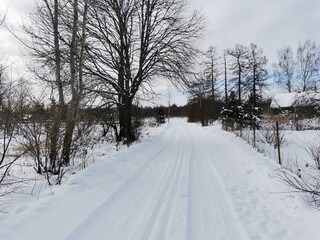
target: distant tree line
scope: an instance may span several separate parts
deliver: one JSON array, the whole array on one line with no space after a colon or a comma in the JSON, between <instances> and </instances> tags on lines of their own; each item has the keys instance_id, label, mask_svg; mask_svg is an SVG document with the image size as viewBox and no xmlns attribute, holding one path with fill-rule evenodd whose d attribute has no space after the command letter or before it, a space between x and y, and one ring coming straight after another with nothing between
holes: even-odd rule
<instances>
[{"instance_id":1,"label":"distant tree line","mask_svg":"<svg viewBox=\"0 0 320 240\"><path fill-rule=\"evenodd\" d=\"M161 108L163 112L166 117L187 117L187 107L185 106L178 106L175 104L174 104L170 106L171 107L161 105L157 107L141 107L140 110L141 117L146 118L152 118L156 116L157 116L158 109Z\"/></svg>"},{"instance_id":2,"label":"distant tree line","mask_svg":"<svg viewBox=\"0 0 320 240\"><path fill-rule=\"evenodd\" d=\"M277 56L277 61L272 64L272 69L268 67L268 60L262 49L255 44L250 44L248 47L241 44L237 44L232 48L226 49L221 53L218 52L216 47L210 47L204 52L199 60L199 71L193 75L193 77L188 86L189 96L189 108L188 117L190 121L199 121L205 126L210 121L221 117L226 125L231 124L233 129L235 122L239 126L243 126L244 122L248 123L248 119L261 119L256 115L259 108L261 112L269 109L267 102L271 102L264 95L264 90L268 90L268 85L272 83L272 80L280 86L283 91L292 92L318 92L320 84L320 46L309 40L299 44L295 55L291 47L285 47L279 50ZM248 125L256 125L256 123L252 122Z\"/></svg>"},{"instance_id":3,"label":"distant tree line","mask_svg":"<svg viewBox=\"0 0 320 240\"><path fill-rule=\"evenodd\" d=\"M199 72L194 75L194 79L189 86L190 99L189 103L196 111L190 111L190 113L197 116L190 116L189 120L200 119L202 125L207 125L208 121L216 119L221 116L220 113L223 112L223 123L227 125L230 124L234 125L240 118L248 118L240 122L257 121L257 110L262 102L262 96L268 77L267 64L268 60L262 49L255 44L251 44L248 46L237 44L234 48L226 49L221 56L215 47L211 47L203 54L203 58L200 62ZM239 111L237 114L235 111Z\"/></svg>"}]
</instances>

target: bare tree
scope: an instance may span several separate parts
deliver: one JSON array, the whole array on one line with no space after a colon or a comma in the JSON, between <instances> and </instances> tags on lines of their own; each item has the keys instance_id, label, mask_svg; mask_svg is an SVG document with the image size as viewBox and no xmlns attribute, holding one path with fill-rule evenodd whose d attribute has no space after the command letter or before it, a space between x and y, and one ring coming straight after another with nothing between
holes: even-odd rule
<instances>
[{"instance_id":1,"label":"bare tree","mask_svg":"<svg viewBox=\"0 0 320 240\"><path fill-rule=\"evenodd\" d=\"M248 58L248 75L246 83L245 83L247 91L249 91L252 98L252 102L253 106L256 106L258 98L259 98L259 92L261 93L262 89L266 86L266 81L268 77L267 66L266 67L268 60L266 56L265 56L262 49L257 47L258 46L254 44L250 44Z\"/></svg>"},{"instance_id":2,"label":"bare tree","mask_svg":"<svg viewBox=\"0 0 320 240\"><path fill-rule=\"evenodd\" d=\"M49 153L50 164L46 170L59 175L61 166L69 164L75 126L78 121L78 114L83 94L84 76L83 71L85 59L86 32L87 14L89 0L42 0L36 7L37 14L31 14L32 23L23 27L29 38L29 42L24 42L33 56L37 66L32 68L37 77L48 85L51 90L50 99L51 102L52 118L49 137L50 155ZM62 120L66 120L66 124L62 124Z\"/></svg>"},{"instance_id":3,"label":"bare tree","mask_svg":"<svg viewBox=\"0 0 320 240\"><path fill-rule=\"evenodd\" d=\"M231 57L231 69L233 74L237 76L235 80L236 81L238 96L238 100L241 105L242 102L243 84L243 79L248 70L248 60L249 52L248 48L240 44L236 44L234 48L235 49L229 49L225 52Z\"/></svg>"},{"instance_id":4,"label":"bare tree","mask_svg":"<svg viewBox=\"0 0 320 240\"><path fill-rule=\"evenodd\" d=\"M199 72L193 75L193 81L189 84L188 89L188 91L190 95L190 99L189 104L192 103L197 104L197 108L200 110L196 112L198 113L192 113L199 115L194 117L199 119L203 127L208 125L208 117L209 119L208 108L207 103L208 95L210 95L211 89L211 80L207 78L205 70L200 70Z\"/></svg>"},{"instance_id":5,"label":"bare tree","mask_svg":"<svg viewBox=\"0 0 320 240\"><path fill-rule=\"evenodd\" d=\"M70 158L73 136L75 127L78 119L78 115L80 108L80 103L83 97L84 82L83 81L83 72L85 56L86 34L86 30L88 7L88 0L84 0L83 5L82 17L82 21L80 24L79 17L79 4L78 0L73 0L72 4L73 10L72 14L73 18L72 23L72 34L70 46L70 80L71 96L71 100L68 105L67 117L67 121L63 145L62 154L62 158L63 164L70 165ZM80 38L80 44L77 43L78 38Z\"/></svg>"},{"instance_id":6,"label":"bare tree","mask_svg":"<svg viewBox=\"0 0 320 240\"><path fill-rule=\"evenodd\" d=\"M221 57L219 55L217 48L211 46L204 54L205 59L203 63L204 67L204 73L207 80L207 84L210 83L210 89L211 93L208 100L209 101L211 106L209 107L210 109L211 118L214 119L218 116L219 111L217 101L219 94L219 90L220 88L218 79L221 74L221 69L219 69L220 65L219 61L220 61Z\"/></svg>"},{"instance_id":7,"label":"bare tree","mask_svg":"<svg viewBox=\"0 0 320 240\"><path fill-rule=\"evenodd\" d=\"M319 209L320 205L320 173L320 141L319 137L314 139L313 143L307 143L306 151L309 155L312 161L303 163L305 164L298 164L297 162L293 168L284 168L286 167L280 169L278 175L279 179L290 187L292 192L302 193L308 202L312 204L313 207Z\"/></svg>"},{"instance_id":8,"label":"bare tree","mask_svg":"<svg viewBox=\"0 0 320 240\"><path fill-rule=\"evenodd\" d=\"M297 54L298 80L299 78L301 88L299 89L304 92L310 90L316 90L319 84L320 57L320 49L318 45L314 42L313 42L309 40L303 44L299 43Z\"/></svg>"},{"instance_id":9,"label":"bare tree","mask_svg":"<svg viewBox=\"0 0 320 240\"><path fill-rule=\"evenodd\" d=\"M30 51L31 55L37 64L36 67L32 66L30 68L40 80L47 84L51 90L50 97L52 113L52 121L48 137L50 149L49 158L50 163L46 170L57 174L60 162L59 151L59 141L61 141L61 119L64 111L65 101L65 83L64 79L66 76L64 73L66 68L63 53L66 53L66 47L63 40L63 32L61 28L61 20L62 8L58 0L42 0L36 7L36 14L30 13L31 20L29 24L22 27L29 38L22 40Z\"/></svg>"},{"instance_id":10,"label":"bare tree","mask_svg":"<svg viewBox=\"0 0 320 240\"><path fill-rule=\"evenodd\" d=\"M186 75L189 71L197 52L194 43L202 33L203 28L201 16L197 13L187 16L185 2L181 0L98 0L90 7L90 28L88 72L96 77L99 82L95 82L95 90L104 94L108 93L114 96L113 100L117 105L119 114L120 138L126 140L128 144L135 140L131 122L133 101L137 93L143 84L151 83L157 77L162 77L174 80L186 80Z\"/></svg>"},{"instance_id":11,"label":"bare tree","mask_svg":"<svg viewBox=\"0 0 320 240\"><path fill-rule=\"evenodd\" d=\"M0 150L0 190L0 197L14 191L16 187L12 187L13 184L17 183L17 180L12 178L8 179L10 175L10 170L12 166L24 153L18 153L10 156L10 149L15 136L15 132L17 121L16 117L14 114L15 103L14 100L14 95L15 91L13 83L7 82L5 71L6 67L1 62L0 67ZM0 26L5 22L5 16L1 17L0 15ZM20 102L19 104L20 108L21 106Z\"/></svg>"},{"instance_id":12,"label":"bare tree","mask_svg":"<svg viewBox=\"0 0 320 240\"><path fill-rule=\"evenodd\" d=\"M10 172L13 166L19 158L27 152L17 150L14 146L14 142L16 142L16 136L17 126L21 116L21 110L25 107L21 104L26 104L27 102L23 92L20 85L8 80L2 69L0 75L1 78L0 85L1 107L0 112L0 191L0 197L8 193L12 192L18 187L22 179L15 176ZM23 98L23 102L21 101Z\"/></svg>"},{"instance_id":13,"label":"bare tree","mask_svg":"<svg viewBox=\"0 0 320 240\"><path fill-rule=\"evenodd\" d=\"M38 117L33 117L32 121L24 121L20 122L19 127L19 132L21 136L21 140L19 142L20 145L26 152L34 161L34 167L35 171L39 174L43 174L44 172L48 176L48 170L50 167L50 163L49 158L50 148L47 136L50 134L50 125L45 120ZM49 177L47 178L50 185Z\"/></svg>"},{"instance_id":14,"label":"bare tree","mask_svg":"<svg viewBox=\"0 0 320 240\"><path fill-rule=\"evenodd\" d=\"M50 25L53 29L54 55L54 65L55 79L53 85L57 87L58 91L58 105L56 105L54 99L52 97L52 106L55 114L53 116L53 121L51 129L50 138L50 154L49 156L52 169L53 172L57 172L56 167L57 163L59 166L61 163L58 156L59 152L58 151L58 143L60 135L61 118L63 113L63 109L65 105L64 98L64 93L62 80L61 73L62 69L61 62L61 55L59 31L59 4L58 0L54 0L53 6L51 5L48 0L44 0L45 5L47 9L46 9L50 17L47 21L49 21L49 27ZM51 33L52 31L48 32Z\"/></svg>"},{"instance_id":15,"label":"bare tree","mask_svg":"<svg viewBox=\"0 0 320 240\"><path fill-rule=\"evenodd\" d=\"M206 51L205 56L206 57L205 64L205 70L206 78L211 81L211 93L212 101L214 102L217 89L216 88L216 84L217 78L220 74L218 67L219 64L218 61L220 58L216 47L212 47L212 46Z\"/></svg>"},{"instance_id":16,"label":"bare tree","mask_svg":"<svg viewBox=\"0 0 320 240\"><path fill-rule=\"evenodd\" d=\"M224 55L224 85L225 101L225 105L229 104L228 103L228 84L227 69L227 55L225 50Z\"/></svg>"},{"instance_id":17,"label":"bare tree","mask_svg":"<svg viewBox=\"0 0 320 240\"><path fill-rule=\"evenodd\" d=\"M291 93L293 89L293 85L294 77L296 69L296 64L293 56L293 52L291 48L292 47L285 47L281 49L280 49L277 54L278 58L278 62L273 64L274 74L276 81L279 85L283 87L290 93Z\"/></svg>"}]
</instances>

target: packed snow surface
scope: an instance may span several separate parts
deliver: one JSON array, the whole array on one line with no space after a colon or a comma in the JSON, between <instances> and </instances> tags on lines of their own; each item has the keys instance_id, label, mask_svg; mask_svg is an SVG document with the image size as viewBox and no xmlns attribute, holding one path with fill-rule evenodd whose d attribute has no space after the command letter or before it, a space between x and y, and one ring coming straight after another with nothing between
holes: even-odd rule
<instances>
[{"instance_id":1,"label":"packed snow surface","mask_svg":"<svg viewBox=\"0 0 320 240\"><path fill-rule=\"evenodd\" d=\"M275 178L278 165L273 161L259 154L246 143L232 134L223 132L218 125L206 128L177 119L159 128L150 129L147 138L129 148L108 152L102 146L94 151L99 160L81 172L71 177L61 186L53 188L54 194L42 194L38 200L22 203L14 210L7 214L0 215L0 239L21 240L65 239L86 240L92 239L115 240L241 240L249 239L260 240L288 239L293 240L304 239L313 240L320 239L318 232L319 212L314 212L298 197L285 193L288 189Z\"/></svg>"}]
</instances>

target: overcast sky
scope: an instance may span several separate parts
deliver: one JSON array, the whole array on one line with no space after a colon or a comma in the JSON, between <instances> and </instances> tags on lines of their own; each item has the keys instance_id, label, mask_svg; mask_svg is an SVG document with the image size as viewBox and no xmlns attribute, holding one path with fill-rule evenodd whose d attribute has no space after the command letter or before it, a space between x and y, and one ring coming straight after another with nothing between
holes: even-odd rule
<instances>
[{"instance_id":1,"label":"overcast sky","mask_svg":"<svg viewBox=\"0 0 320 240\"><path fill-rule=\"evenodd\" d=\"M276 53L279 48L288 45L294 48L298 45L299 41L303 42L308 39L320 41L320 33L319 29L320 17L320 0L192 0L193 4L201 8L207 17L208 21L208 35L206 39L207 44L211 44L216 46L221 50L227 48L232 47L237 43L241 43L247 45L253 42L262 48L271 61L275 60Z\"/></svg>"},{"instance_id":2,"label":"overcast sky","mask_svg":"<svg viewBox=\"0 0 320 240\"><path fill-rule=\"evenodd\" d=\"M207 18L207 30L203 46L207 46L211 45L215 46L221 51L224 49L232 47L237 43L248 45L252 42L255 43L264 50L271 63L276 60L276 53L278 49L288 45L295 49L300 41L302 42L308 39L314 40L320 44L320 33L319 29L320 19L320 0L191 0L191 6L201 9ZM0 11L2 13L8 11L8 19L11 24L21 20L21 16L34 0L1 0ZM20 51L16 45L16 41L7 33L3 30L0 30L0 55L6 54L15 58L19 58ZM174 101L180 104L186 101L183 97L175 100L173 96Z\"/></svg>"}]
</instances>

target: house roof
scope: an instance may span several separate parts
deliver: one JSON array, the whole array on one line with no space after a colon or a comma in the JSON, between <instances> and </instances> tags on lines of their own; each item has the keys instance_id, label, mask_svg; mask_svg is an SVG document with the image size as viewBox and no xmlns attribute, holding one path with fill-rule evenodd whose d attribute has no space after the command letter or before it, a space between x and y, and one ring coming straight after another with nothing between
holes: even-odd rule
<instances>
[{"instance_id":1,"label":"house roof","mask_svg":"<svg viewBox=\"0 0 320 240\"><path fill-rule=\"evenodd\" d=\"M320 93L318 92L294 92L290 93L284 93L276 94L273 98L270 107L275 109L280 108L284 108L302 106L310 106L319 105L320 103Z\"/></svg>"}]
</instances>

